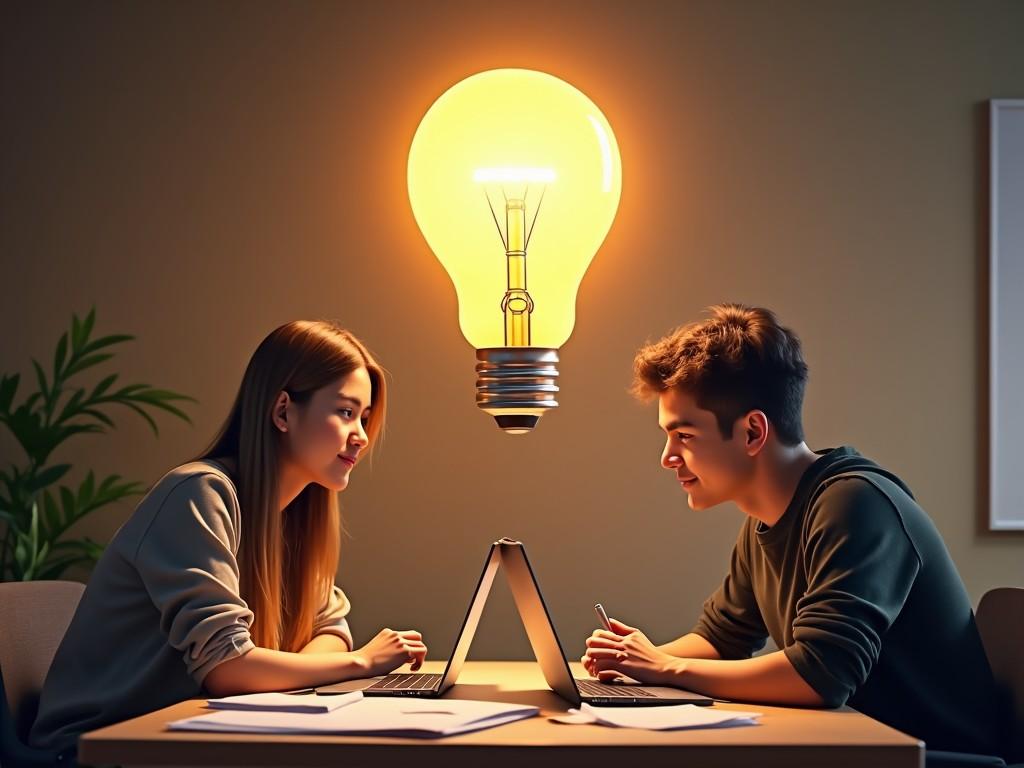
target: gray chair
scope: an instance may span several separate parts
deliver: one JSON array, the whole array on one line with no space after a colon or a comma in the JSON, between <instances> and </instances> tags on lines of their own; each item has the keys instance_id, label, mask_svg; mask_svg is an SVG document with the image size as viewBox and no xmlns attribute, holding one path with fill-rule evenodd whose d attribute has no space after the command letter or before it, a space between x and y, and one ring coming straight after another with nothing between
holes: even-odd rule
<instances>
[{"instance_id":1,"label":"gray chair","mask_svg":"<svg viewBox=\"0 0 1024 768\"><path fill-rule=\"evenodd\" d=\"M62 762L62 756L27 747L28 733L35 718L44 681L56 651L78 606L84 587L81 583L62 581L0 583L0 671L0 763L5 767L51 765Z\"/></svg>"},{"instance_id":2,"label":"gray chair","mask_svg":"<svg viewBox=\"0 0 1024 768\"><path fill-rule=\"evenodd\" d=\"M989 591L982 598L976 612L976 621L982 641L997 687L1000 744L1003 757L1013 764L1008 768L1024 768L1024 588L998 588ZM1001 758L990 756L943 752L928 750L926 754L926 768L965 768L1006 765Z\"/></svg>"},{"instance_id":3,"label":"gray chair","mask_svg":"<svg viewBox=\"0 0 1024 768\"><path fill-rule=\"evenodd\" d=\"M1002 735L1003 753L1007 761L1016 764L1024 764L1024 588L1007 588L990 589L982 598L977 610L977 623L998 690L999 709L1002 714Z\"/></svg>"}]
</instances>

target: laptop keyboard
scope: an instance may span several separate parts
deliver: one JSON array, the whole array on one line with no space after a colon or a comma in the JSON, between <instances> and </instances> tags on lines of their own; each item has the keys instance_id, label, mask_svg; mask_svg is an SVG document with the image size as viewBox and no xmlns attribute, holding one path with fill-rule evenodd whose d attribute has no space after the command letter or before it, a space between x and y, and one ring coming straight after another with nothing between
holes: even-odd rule
<instances>
[{"instance_id":1,"label":"laptop keyboard","mask_svg":"<svg viewBox=\"0 0 1024 768\"><path fill-rule=\"evenodd\" d=\"M583 696L596 697L641 698L646 697L657 698L657 695L637 686L608 685L590 680L577 679L576 683Z\"/></svg>"},{"instance_id":2,"label":"laptop keyboard","mask_svg":"<svg viewBox=\"0 0 1024 768\"><path fill-rule=\"evenodd\" d=\"M427 690L435 688L440 684L441 675L435 674L389 674L366 689L367 690Z\"/></svg>"}]
</instances>

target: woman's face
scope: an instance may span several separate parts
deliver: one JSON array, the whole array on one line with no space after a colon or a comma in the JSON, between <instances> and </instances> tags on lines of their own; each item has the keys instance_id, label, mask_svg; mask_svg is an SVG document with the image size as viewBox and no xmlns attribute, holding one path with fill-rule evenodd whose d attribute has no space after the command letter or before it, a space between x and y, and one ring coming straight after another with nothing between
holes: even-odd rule
<instances>
[{"instance_id":1,"label":"woman's face","mask_svg":"<svg viewBox=\"0 0 1024 768\"><path fill-rule=\"evenodd\" d=\"M285 459L305 478L331 490L340 491L347 487L350 474L369 442L365 429L370 414L372 391L371 379L367 370L361 366L345 377L315 391L306 403L299 405L285 396L284 414L275 409L275 422L280 427L279 417L283 414L287 427L283 435L285 442Z\"/></svg>"}]
</instances>

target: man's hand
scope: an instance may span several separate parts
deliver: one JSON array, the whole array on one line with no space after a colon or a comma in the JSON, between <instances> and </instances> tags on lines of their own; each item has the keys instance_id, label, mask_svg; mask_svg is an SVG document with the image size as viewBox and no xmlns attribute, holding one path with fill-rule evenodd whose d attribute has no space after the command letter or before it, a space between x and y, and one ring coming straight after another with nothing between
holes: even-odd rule
<instances>
[{"instance_id":1,"label":"man's hand","mask_svg":"<svg viewBox=\"0 0 1024 768\"><path fill-rule=\"evenodd\" d=\"M421 666L427 652L420 633L414 630L397 631L383 628L369 643L352 653L365 667L367 676L375 676L389 673L407 662L411 663L411 670L416 672Z\"/></svg>"},{"instance_id":2,"label":"man's hand","mask_svg":"<svg viewBox=\"0 0 1024 768\"><path fill-rule=\"evenodd\" d=\"M586 642L587 650L581 660L588 673L602 681L609 681L625 675L647 684L670 684L675 666L680 660L657 649L642 631L610 618L613 631L595 630Z\"/></svg>"}]
</instances>

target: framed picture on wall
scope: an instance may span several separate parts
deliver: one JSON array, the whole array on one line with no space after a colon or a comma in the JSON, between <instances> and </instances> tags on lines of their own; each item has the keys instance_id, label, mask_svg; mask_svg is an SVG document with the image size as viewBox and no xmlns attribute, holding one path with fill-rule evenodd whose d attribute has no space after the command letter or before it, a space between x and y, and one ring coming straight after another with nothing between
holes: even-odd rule
<instances>
[{"instance_id":1,"label":"framed picture on wall","mask_svg":"<svg viewBox=\"0 0 1024 768\"><path fill-rule=\"evenodd\" d=\"M1018 100L991 100L990 105L990 396L990 442L989 451L990 511L989 526L991 530L1024 530L1024 99Z\"/></svg>"}]
</instances>

